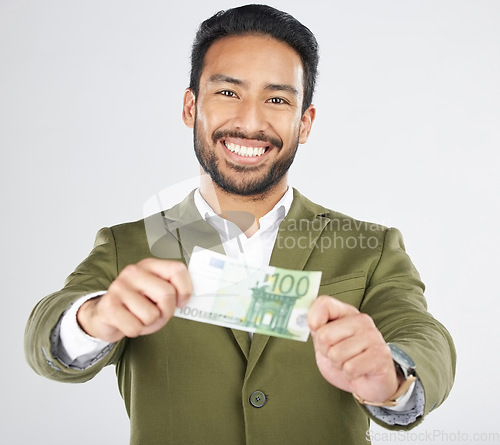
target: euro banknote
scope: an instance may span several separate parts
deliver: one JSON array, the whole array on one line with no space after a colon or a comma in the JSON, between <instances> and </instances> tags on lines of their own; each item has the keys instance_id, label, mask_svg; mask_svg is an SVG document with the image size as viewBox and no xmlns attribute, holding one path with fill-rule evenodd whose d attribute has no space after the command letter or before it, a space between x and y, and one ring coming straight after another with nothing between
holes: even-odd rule
<instances>
[{"instance_id":1,"label":"euro banknote","mask_svg":"<svg viewBox=\"0 0 500 445\"><path fill-rule=\"evenodd\" d=\"M189 271L193 284L193 293L186 307L176 309L175 316L187 319L245 331L302 341L306 341L309 335L307 320L308 310L317 296L322 272L316 271L304 271L290 270L271 266L259 267L242 262L212 251L196 247L190 260Z\"/></svg>"}]
</instances>

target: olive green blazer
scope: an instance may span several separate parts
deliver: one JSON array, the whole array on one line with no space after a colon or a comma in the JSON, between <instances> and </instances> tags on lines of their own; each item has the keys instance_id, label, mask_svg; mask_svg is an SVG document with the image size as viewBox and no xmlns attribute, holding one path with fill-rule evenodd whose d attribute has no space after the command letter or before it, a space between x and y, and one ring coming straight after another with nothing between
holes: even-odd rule
<instances>
[{"instance_id":1,"label":"olive green blazer","mask_svg":"<svg viewBox=\"0 0 500 445\"><path fill-rule=\"evenodd\" d=\"M136 222L103 229L98 233L94 249L68 278L63 289L43 299L33 310L26 328L25 349L28 362L37 373L58 381L83 382L92 378L104 367L114 363L121 393L131 422L131 445L184 444L245 445L315 444L357 445L367 443L370 415L351 395L332 386L323 379L316 366L312 341L301 342L259 335L250 340L248 333L177 318L171 319L164 328L154 334L133 339L125 339L113 346L103 358L84 370L65 366L51 349L51 336L61 316L76 299L92 292L106 290L124 266L147 257L175 258L187 263L195 245L223 252L218 233L200 218L191 193L184 201L169 210ZM452 340L446 329L427 312L422 283L405 250L401 236L397 230L359 221L312 203L294 189L294 198L290 211L281 225L269 264L285 268L323 271L319 294L327 294L353 305L371 316L387 342L394 342L414 359L425 393L425 415L442 403L452 386L455 368L455 352ZM260 407L253 406L249 398L256 390L265 394L265 403ZM403 428L410 428L421 422L421 417L413 424Z\"/></svg>"}]
</instances>

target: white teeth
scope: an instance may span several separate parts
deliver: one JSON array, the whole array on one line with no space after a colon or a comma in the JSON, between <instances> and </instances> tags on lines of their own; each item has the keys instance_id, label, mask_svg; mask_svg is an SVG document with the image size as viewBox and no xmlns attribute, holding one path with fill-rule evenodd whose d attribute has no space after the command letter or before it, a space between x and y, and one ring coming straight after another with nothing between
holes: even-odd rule
<instances>
[{"instance_id":1,"label":"white teeth","mask_svg":"<svg viewBox=\"0 0 500 445\"><path fill-rule=\"evenodd\" d=\"M241 146L233 143L225 142L225 146L232 152L237 154L241 156L251 157L262 156L265 152L265 147L251 147Z\"/></svg>"}]
</instances>

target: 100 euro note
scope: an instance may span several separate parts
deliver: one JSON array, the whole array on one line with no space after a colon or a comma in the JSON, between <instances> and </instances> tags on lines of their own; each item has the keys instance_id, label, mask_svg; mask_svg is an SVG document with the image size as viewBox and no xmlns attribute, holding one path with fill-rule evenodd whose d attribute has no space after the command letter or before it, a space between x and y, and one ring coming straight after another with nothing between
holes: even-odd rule
<instances>
[{"instance_id":1,"label":"100 euro note","mask_svg":"<svg viewBox=\"0 0 500 445\"><path fill-rule=\"evenodd\" d=\"M189 271L193 284L193 293L186 307L176 309L175 316L187 319L245 331L302 341L306 341L309 335L307 320L308 310L317 296L322 272L289 270L272 266L260 267L249 265L212 251L195 247L189 265Z\"/></svg>"}]
</instances>

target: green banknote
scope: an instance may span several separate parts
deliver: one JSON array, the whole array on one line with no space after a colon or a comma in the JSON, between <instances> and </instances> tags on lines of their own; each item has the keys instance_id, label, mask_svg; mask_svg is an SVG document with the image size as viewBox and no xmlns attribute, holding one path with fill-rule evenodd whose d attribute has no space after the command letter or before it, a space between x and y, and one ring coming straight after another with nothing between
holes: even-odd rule
<instances>
[{"instance_id":1,"label":"green banknote","mask_svg":"<svg viewBox=\"0 0 500 445\"><path fill-rule=\"evenodd\" d=\"M317 296L322 272L312 271L296 271L271 266L261 267L246 264L215 252L196 247L189 263L189 270L193 283L194 291L186 307L176 309L175 315L179 317L245 331L303 341L307 340L309 333L307 322L307 313L312 303Z\"/></svg>"}]
</instances>

